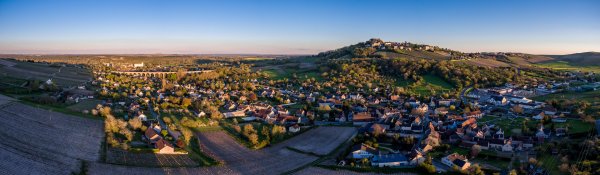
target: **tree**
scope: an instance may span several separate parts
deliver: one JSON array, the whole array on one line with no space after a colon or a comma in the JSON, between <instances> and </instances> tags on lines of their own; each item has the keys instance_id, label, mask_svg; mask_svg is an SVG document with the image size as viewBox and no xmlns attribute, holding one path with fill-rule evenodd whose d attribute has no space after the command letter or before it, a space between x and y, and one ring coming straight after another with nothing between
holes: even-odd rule
<instances>
[{"instance_id":1,"label":"tree","mask_svg":"<svg viewBox=\"0 0 600 175\"><path fill-rule=\"evenodd\" d=\"M182 102L181 103L182 108L187 109L190 104L191 106L192 100L189 98L183 98Z\"/></svg>"},{"instance_id":2,"label":"tree","mask_svg":"<svg viewBox=\"0 0 600 175\"><path fill-rule=\"evenodd\" d=\"M330 109L332 108L328 105L321 105L323 106L319 106L319 110L325 112L332 110Z\"/></svg>"},{"instance_id":3,"label":"tree","mask_svg":"<svg viewBox=\"0 0 600 175\"><path fill-rule=\"evenodd\" d=\"M471 149L471 153L470 153L472 158L475 158L481 151L481 147L478 145L473 145Z\"/></svg>"},{"instance_id":4,"label":"tree","mask_svg":"<svg viewBox=\"0 0 600 175\"><path fill-rule=\"evenodd\" d=\"M248 100L252 102L256 101L257 99L258 101L258 98L256 94L254 93L252 93L248 95Z\"/></svg>"},{"instance_id":5,"label":"tree","mask_svg":"<svg viewBox=\"0 0 600 175\"><path fill-rule=\"evenodd\" d=\"M368 166L369 162L369 159L365 158L363 158L362 160L361 158L361 162L364 166Z\"/></svg>"},{"instance_id":6,"label":"tree","mask_svg":"<svg viewBox=\"0 0 600 175\"><path fill-rule=\"evenodd\" d=\"M436 167L431 164L430 164L423 162L424 163L420 163L418 166L421 170L425 172L430 174L435 173L436 173Z\"/></svg>"},{"instance_id":7,"label":"tree","mask_svg":"<svg viewBox=\"0 0 600 175\"><path fill-rule=\"evenodd\" d=\"M236 132L239 133L241 132L241 127L238 125L234 125L233 127Z\"/></svg>"},{"instance_id":8,"label":"tree","mask_svg":"<svg viewBox=\"0 0 600 175\"><path fill-rule=\"evenodd\" d=\"M516 105L512 107L513 112L517 113L518 114L522 114L523 113L523 109L520 105Z\"/></svg>"},{"instance_id":9,"label":"tree","mask_svg":"<svg viewBox=\"0 0 600 175\"><path fill-rule=\"evenodd\" d=\"M170 117L163 117L163 121L167 124L171 124L172 121Z\"/></svg>"},{"instance_id":10,"label":"tree","mask_svg":"<svg viewBox=\"0 0 600 175\"><path fill-rule=\"evenodd\" d=\"M248 140L254 145L256 146L258 143L258 135L256 133L252 133L254 134L250 134L248 137Z\"/></svg>"},{"instance_id":11,"label":"tree","mask_svg":"<svg viewBox=\"0 0 600 175\"><path fill-rule=\"evenodd\" d=\"M166 137L168 135L168 131L166 130L161 130L161 135L162 133L163 137Z\"/></svg>"},{"instance_id":12,"label":"tree","mask_svg":"<svg viewBox=\"0 0 600 175\"><path fill-rule=\"evenodd\" d=\"M383 128L380 124L374 124L373 133L374 136L377 137L382 134Z\"/></svg>"},{"instance_id":13,"label":"tree","mask_svg":"<svg viewBox=\"0 0 600 175\"><path fill-rule=\"evenodd\" d=\"M186 142L186 144L189 144L191 140L192 136L193 138L193 133L190 129L186 128L182 128L181 131L182 134Z\"/></svg>"},{"instance_id":14,"label":"tree","mask_svg":"<svg viewBox=\"0 0 600 175\"><path fill-rule=\"evenodd\" d=\"M142 122L140 118L139 117L135 117L135 118L129 120L128 122L131 128L135 130L138 129L140 129L142 125Z\"/></svg>"},{"instance_id":15,"label":"tree","mask_svg":"<svg viewBox=\"0 0 600 175\"><path fill-rule=\"evenodd\" d=\"M284 133L286 132L285 127L277 125L274 125L271 132L271 137L272 135L273 139L280 139L282 138Z\"/></svg>"},{"instance_id":16,"label":"tree","mask_svg":"<svg viewBox=\"0 0 600 175\"><path fill-rule=\"evenodd\" d=\"M179 80L183 79L186 75L188 73L186 73L187 71L185 69L181 68L177 70L177 79Z\"/></svg>"},{"instance_id":17,"label":"tree","mask_svg":"<svg viewBox=\"0 0 600 175\"><path fill-rule=\"evenodd\" d=\"M111 115L110 114L106 116L105 123L105 132L108 133L118 132L119 129L118 126L116 119Z\"/></svg>"},{"instance_id":18,"label":"tree","mask_svg":"<svg viewBox=\"0 0 600 175\"><path fill-rule=\"evenodd\" d=\"M244 124L243 131L243 135L246 135L244 136L249 137L249 135L256 133L256 132L252 124L246 124L245 126Z\"/></svg>"},{"instance_id":19,"label":"tree","mask_svg":"<svg viewBox=\"0 0 600 175\"><path fill-rule=\"evenodd\" d=\"M264 126L263 126L261 130L261 134L262 134L264 138L265 136L265 140L269 141L270 139L270 133L268 127Z\"/></svg>"},{"instance_id":20,"label":"tree","mask_svg":"<svg viewBox=\"0 0 600 175\"><path fill-rule=\"evenodd\" d=\"M470 173L468 174L475 175L485 175L485 174L479 165L480 164L475 164L469 167L469 171Z\"/></svg>"},{"instance_id":21,"label":"tree","mask_svg":"<svg viewBox=\"0 0 600 175\"><path fill-rule=\"evenodd\" d=\"M222 115L218 110L214 110L210 112L210 118L214 120L218 120L222 119Z\"/></svg>"},{"instance_id":22,"label":"tree","mask_svg":"<svg viewBox=\"0 0 600 175\"><path fill-rule=\"evenodd\" d=\"M109 114L110 116L111 108L107 106L104 107L102 107L100 111L100 114L103 116L107 117Z\"/></svg>"}]
</instances>

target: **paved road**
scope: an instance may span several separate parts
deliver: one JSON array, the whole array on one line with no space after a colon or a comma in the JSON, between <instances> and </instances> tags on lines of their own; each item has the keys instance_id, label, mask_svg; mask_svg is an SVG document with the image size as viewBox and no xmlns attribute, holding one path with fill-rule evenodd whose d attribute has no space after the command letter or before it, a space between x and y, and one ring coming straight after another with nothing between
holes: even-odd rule
<instances>
[{"instance_id":1,"label":"paved road","mask_svg":"<svg viewBox=\"0 0 600 175\"><path fill-rule=\"evenodd\" d=\"M436 160L432 160L432 164L436 167L436 170L444 172L451 171L451 167L448 166L442 163L440 162L442 161Z\"/></svg>"},{"instance_id":2,"label":"paved road","mask_svg":"<svg viewBox=\"0 0 600 175\"><path fill-rule=\"evenodd\" d=\"M156 120L160 122L159 123L163 129L168 129L168 127L160 117L160 115L158 114L153 110L152 103L148 103L148 106L150 114L155 117Z\"/></svg>"},{"instance_id":3,"label":"paved road","mask_svg":"<svg viewBox=\"0 0 600 175\"><path fill-rule=\"evenodd\" d=\"M466 91L473 88L472 84L471 86L469 86L465 88L463 88L460 94L461 101L466 102L467 102L467 98L466 100L465 95Z\"/></svg>"}]
</instances>

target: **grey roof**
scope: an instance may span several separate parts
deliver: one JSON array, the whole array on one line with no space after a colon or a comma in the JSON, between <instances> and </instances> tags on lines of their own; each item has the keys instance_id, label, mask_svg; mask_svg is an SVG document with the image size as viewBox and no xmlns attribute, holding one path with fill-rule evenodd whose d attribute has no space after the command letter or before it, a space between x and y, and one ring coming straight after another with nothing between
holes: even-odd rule
<instances>
[{"instance_id":1,"label":"grey roof","mask_svg":"<svg viewBox=\"0 0 600 175\"><path fill-rule=\"evenodd\" d=\"M373 157L373 162L383 163L394 162L403 162L408 161L407 157L402 154L388 154L386 155L375 155L374 159Z\"/></svg>"}]
</instances>

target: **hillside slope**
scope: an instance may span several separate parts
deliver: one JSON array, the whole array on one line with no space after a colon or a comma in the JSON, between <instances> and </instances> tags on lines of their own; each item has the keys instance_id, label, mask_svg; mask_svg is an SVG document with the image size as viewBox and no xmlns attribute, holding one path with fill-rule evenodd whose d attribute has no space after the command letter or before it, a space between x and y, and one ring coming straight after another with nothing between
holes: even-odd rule
<instances>
[{"instance_id":1,"label":"hillside slope","mask_svg":"<svg viewBox=\"0 0 600 175\"><path fill-rule=\"evenodd\" d=\"M340 59L363 58L383 58L387 59L400 58L405 58L415 60L421 59L436 60L451 60L458 61L465 64L482 67L529 67L535 63L544 62L554 60L554 58L548 56L519 53L490 52L474 53L467 53L425 44L416 44L408 42L394 42L384 41L378 38L374 38L369 40L337 49L320 53L316 56L328 59Z\"/></svg>"},{"instance_id":2,"label":"hillside slope","mask_svg":"<svg viewBox=\"0 0 600 175\"><path fill-rule=\"evenodd\" d=\"M595 65L600 66L600 52L582 52L584 53L579 53L564 55L548 55L548 56L556 59L561 61L565 61L568 62L573 65L579 65L584 66Z\"/></svg>"}]
</instances>

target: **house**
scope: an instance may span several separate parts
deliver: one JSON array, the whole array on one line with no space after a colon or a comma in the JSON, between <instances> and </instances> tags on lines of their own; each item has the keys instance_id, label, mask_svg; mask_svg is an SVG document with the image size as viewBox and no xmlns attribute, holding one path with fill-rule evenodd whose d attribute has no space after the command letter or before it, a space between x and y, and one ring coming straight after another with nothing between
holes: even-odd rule
<instances>
[{"instance_id":1,"label":"house","mask_svg":"<svg viewBox=\"0 0 600 175\"><path fill-rule=\"evenodd\" d=\"M478 118L478 119L482 117L485 114L478 110L476 111L472 111L464 114L465 117L468 118Z\"/></svg>"},{"instance_id":2,"label":"house","mask_svg":"<svg viewBox=\"0 0 600 175\"><path fill-rule=\"evenodd\" d=\"M136 68L140 67L144 67L144 63L143 62L141 63L137 63L133 64L133 67Z\"/></svg>"},{"instance_id":3,"label":"house","mask_svg":"<svg viewBox=\"0 0 600 175\"><path fill-rule=\"evenodd\" d=\"M540 113L532 117L532 118L537 120L541 120L545 117L545 113L544 112L540 112Z\"/></svg>"},{"instance_id":4,"label":"house","mask_svg":"<svg viewBox=\"0 0 600 175\"><path fill-rule=\"evenodd\" d=\"M439 107L434 110L434 114L439 115L446 115L448 113L448 109L445 107Z\"/></svg>"},{"instance_id":5,"label":"house","mask_svg":"<svg viewBox=\"0 0 600 175\"><path fill-rule=\"evenodd\" d=\"M417 165L425 161L425 157L422 155L425 154L420 151L415 149L416 150L414 150L410 152L412 153L408 154L409 160L409 164L412 165Z\"/></svg>"},{"instance_id":6,"label":"house","mask_svg":"<svg viewBox=\"0 0 600 175\"><path fill-rule=\"evenodd\" d=\"M452 101L453 100L445 99L443 100L439 100L438 103L440 106L444 106L449 107L451 105Z\"/></svg>"},{"instance_id":7,"label":"house","mask_svg":"<svg viewBox=\"0 0 600 175\"><path fill-rule=\"evenodd\" d=\"M490 149L501 150L503 145L505 144L503 139L493 139L489 141L489 147Z\"/></svg>"},{"instance_id":8,"label":"house","mask_svg":"<svg viewBox=\"0 0 600 175\"><path fill-rule=\"evenodd\" d=\"M147 121L147 116L142 113L137 117L139 117L141 121Z\"/></svg>"},{"instance_id":9,"label":"house","mask_svg":"<svg viewBox=\"0 0 600 175\"><path fill-rule=\"evenodd\" d=\"M385 133L388 128L389 130L389 125L375 124L374 124L369 128L369 132L372 133L381 133L381 134Z\"/></svg>"},{"instance_id":10,"label":"house","mask_svg":"<svg viewBox=\"0 0 600 175\"><path fill-rule=\"evenodd\" d=\"M355 145L352 150L352 157L355 159L371 158L372 157L377 154L378 154L378 151L376 149L365 144L361 144L359 145Z\"/></svg>"},{"instance_id":11,"label":"house","mask_svg":"<svg viewBox=\"0 0 600 175\"><path fill-rule=\"evenodd\" d=\"M375 120L374 116L373 118L369 112L361 112L359 113L353 114L352 119L355 125L366 124L368 122L374 121Z\"/></svg>"},{"instance_id":12,"label":"house","mask_svg":"<svg viewBox=\"0 0 600 175\"><path fill-rule=\"evenodd\" d=\"M242 110L237 110L239 111L227 112L222 114L225 116L225 118L240 117L245 117L245 112Z\"/></svg>"},{"instance_id":13,"label":"house","mask_svg":"<svg viewBox=\"0 0 600 175\"><path fill-rule=\"evenodd\" d=\"M146 138L149 143L155 143L159 140L162 139L154 129L150 128L148 128L147 130L146 128L145 134L144 134Z\"/></svg>"},{"instance_id":14,"label":"house","mask_svg":"<svg viewBox=\"0 0 600 175\"><path fill-rule=\"evenodd\" d=\"M389 167L404 166L409 165L409 163L407 157L402 154L388 154L386 155L375 155L372 160L372 162L371 160L372 166L381 167Z\"/></svg>"},{"instance_id":15,"label":"house","mask_svg":"<svg viewBox=\"0 0 600 175\"><path fill-rule=\"evenodd\" d=\"M158 153L163 154L170 154L174 153L174 149L173 145L163 139L160 139L156 142L155 147L155 148L159 150Z\"/></svg>"},{"instance_id":16,"label":"house","mask_svg":"<svg viewBox=\"0 0 600 175\"><path fill-rule=\"evenodd\" d=\"M525 104L531 103L534 101L525 97L513 96L511 96L510 99L510 101L514 103Z\"/></svg>"},{"instance_id":17,"label":"house","mask_svg":"<svg viewBox=\"0 0 600 175\"><path fill-rule=\"evenodd\" d=\"M504 152L511 152L513 151L512 140L508 139L510 140L506 140L504 144L501 149Z\"/></svg>"},{"instance_id":18,"label":"house","mask_svg":"<svg viewBox=\"0 0 600 175\"><path fill-rule=\"evenodd\" d=\"M294 133L299 132L301 127L297 124L290 126L288 129L289 132Z\"/></svg>"},{"instance_id":19,"label":"house","mask_svg":"<svg viewBox=\"0 0 600 175\"><path fill-rule=\"evenodd\" d=\"M542 140L549 138L550 133L544 129L544 127L542 124L536 133L536 136L540 141L544 141Z\"/></svg>"},{"instance_id":20,"label":"house","mask_svg":"<svg viewBox=\"0 0 600 175\"><path fill-rule=\"evenodd\" d=\"M423 113L427 112L428 108L429 107L425 104L421 104L423 105L420 105L416 108L415 108L417 112Z\"/></svg>"},{"instance_id":21,"label":"house","mask_svg":"<svg viewBox=\"0 0 600 175\"><path fill-rule=\"evenodd\" d=\"M555 123L566 123L567 121L567 119L565 118L553 118L551 121Z\"/></svg>"},{"instance_id":22,"label":"house","mask_svg":"<svg viewBox=\"0 0 600 175\"><path fill-rule=\"evenodd\" d=\"M493 96L491 97L489 102L493 104L498 106L502 106L508 104L508 100L503 96Z\"/></svg>"},{"instance_id":23,"label":"house","mask_svg":"<svg viewBox=\"0 0 600 175\"><path fill-rule=\"evenodd\" d=\"M350 94L349 98L352 100L360 100L364 98L359 94Z\"/></svg>"},{"instance_id":24,"label":"house","mask_svg":"<svg viewBox=\"0 0 600 175\"><path fill-rule=\"evenodd\" d=\"M557 113L557 109L553 107L549 106L547 106L542 109L544 113L544 114L549 115L555 115Z\"/></svg>"},{"instance_id":25,"label":"house","mask_svg":"<svg viewBox=\"0 0 600 175\"><path fill-rule=\"evenodd\" d=\"M460 170L464 170L470 167L470 163L469 163L467 158L464 156L457 153L453 153L441 159L442 163L450 167L457 166Z\"/></svg>"}]
</instances>

